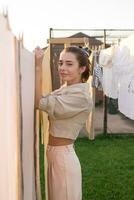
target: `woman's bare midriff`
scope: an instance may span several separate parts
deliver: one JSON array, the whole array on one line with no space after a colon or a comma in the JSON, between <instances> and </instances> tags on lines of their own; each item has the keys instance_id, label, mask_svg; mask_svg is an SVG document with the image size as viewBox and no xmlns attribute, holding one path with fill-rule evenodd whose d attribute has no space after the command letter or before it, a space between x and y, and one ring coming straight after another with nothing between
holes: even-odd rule
<instances>
[{"instance_id":1,"label":"woman's bare midriff","mask_svg":"<svg viewBox=\"0 0 134 200\"><path fill-rule=\"evenodd\" d=\"M57 146L67 145L75 143L74 142L74 140L66 138L63 138L55 137L50 134L49 133L49 138L48 145Z\"/></svg>"}]
</instances>

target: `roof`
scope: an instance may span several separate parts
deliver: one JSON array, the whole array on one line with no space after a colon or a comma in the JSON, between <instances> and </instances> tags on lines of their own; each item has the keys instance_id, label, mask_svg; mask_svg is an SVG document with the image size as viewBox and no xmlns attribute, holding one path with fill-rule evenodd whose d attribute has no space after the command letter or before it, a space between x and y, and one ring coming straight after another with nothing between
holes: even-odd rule
<instances>
[{"instance_id":1,"label":"roof","mask_svg":"<svg viewBox=\"0 0 134 200\"><path fill-rule=\"evenodd\" d=\"M77 33L69 37L70 38L81 38L85 37L89 39L89 44L92 45L102 45L103 43L103 42L97 39L93 36L90 36L84 33L80 32Z\"/></svg>"}]
</instances>

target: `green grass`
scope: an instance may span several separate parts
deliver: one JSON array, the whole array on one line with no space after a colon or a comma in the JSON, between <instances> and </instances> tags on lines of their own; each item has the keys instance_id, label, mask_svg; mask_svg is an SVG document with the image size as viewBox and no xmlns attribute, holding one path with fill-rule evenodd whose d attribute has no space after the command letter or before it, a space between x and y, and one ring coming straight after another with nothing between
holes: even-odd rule
<instances>
[{"instance_id":1,"label":"green grass","mask_svg":"<svg viewBox=\"0 0 134 200\"><path fill-rule=\"evenodd\" d=\"M40 178L41 188L42 200L45 200L45 187L44 172L44 145L41 144L41 132L40 134Z\"/></svg>"},{"instance_id":2,"label":"green grass","mask_svg":"<svg viewBox=\"0 0 134 200\"><path fill-rule=\"evenodd\" d=\"M80 161L82 169L83 189L83 200L134 200L134 137L128 136L99 136L93 141L91 141L86 138L77 139L75 143L75 149ZM44 184L42 176L43 175L41 172L42 186L43 200L44 200ZM43 154L43 151L40 152Z\"/></svg>"}]
</instances>

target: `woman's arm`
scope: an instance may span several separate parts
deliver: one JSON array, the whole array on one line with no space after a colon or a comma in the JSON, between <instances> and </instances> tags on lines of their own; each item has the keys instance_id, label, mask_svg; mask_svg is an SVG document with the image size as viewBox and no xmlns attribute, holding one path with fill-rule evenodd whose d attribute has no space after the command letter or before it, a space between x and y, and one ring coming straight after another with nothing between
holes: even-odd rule
<instances>
[{"instance_id":1,"label":"woman's arm","mask_svg":"<svg viewBox=\"0 0 134 200\"><path fill-rule=\"evenodd\" d=\"M35 108L39 108L39 102L42 96L42 62L44 54L43 50L39 47L36 47L34 51L35 53Z\"/></svg>"},{"instance_id":2,"label":"woman's arm","mask_svg":"<svg viewBox=\"0 0 134 200\"><path fill-rule=\"evenodd\" d=\"M89 95L86 95L80 91L72 92L71 91L67 93L69 94L53 95L55 94L46 95L45 97L41 98L39 105L39 109L48 113L49 116L54 119L63 119L73 117L78 114L82 112L90 112L92 108L92 101Z\"/></svg>"}]
</instances>

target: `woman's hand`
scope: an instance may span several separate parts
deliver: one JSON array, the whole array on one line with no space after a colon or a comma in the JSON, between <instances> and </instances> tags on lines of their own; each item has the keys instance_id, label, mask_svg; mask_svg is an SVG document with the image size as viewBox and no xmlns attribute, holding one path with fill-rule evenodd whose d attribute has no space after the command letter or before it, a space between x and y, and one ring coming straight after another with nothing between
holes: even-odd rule
<instances>
[{"instance_id":1,"label":"woman's hand","mask_svg":"<svg viewBox=\"0 0 134 200\"><path fill-rule=\"evenodd\" d=\"M44 55L44 51L38 46L37 46L34 51L35 55L35 62L36 66L41 66L42 64L43 59Z\"/></svg>"}]
</instances>

